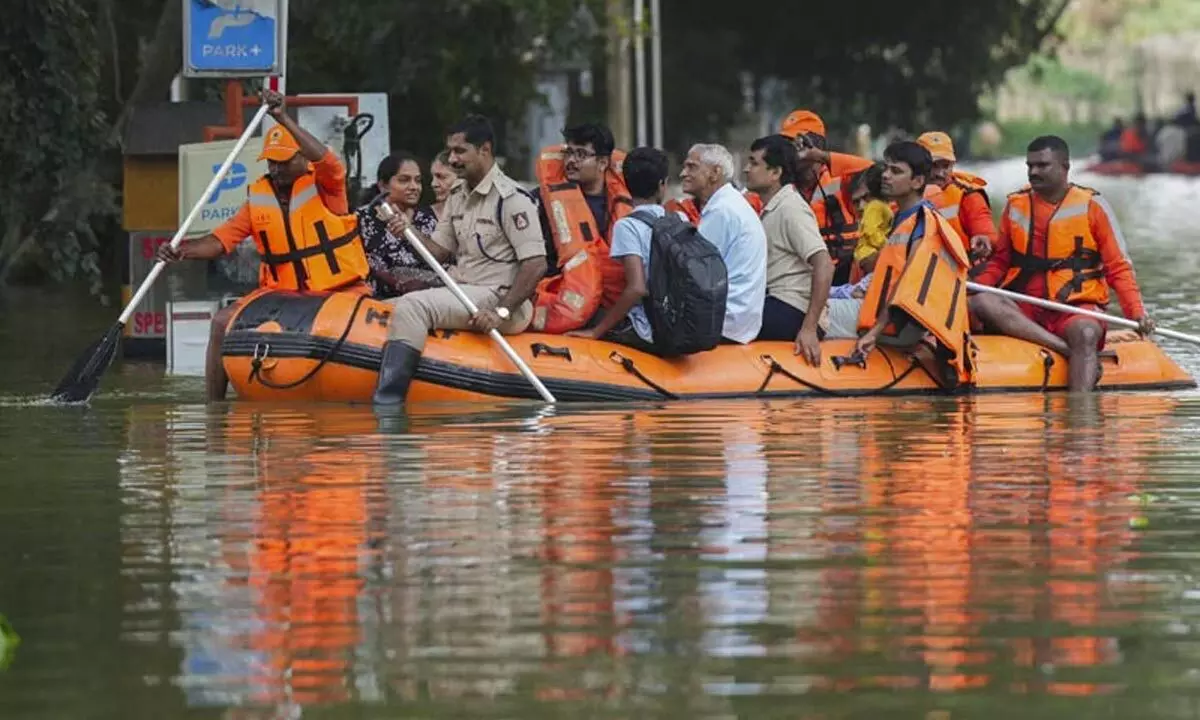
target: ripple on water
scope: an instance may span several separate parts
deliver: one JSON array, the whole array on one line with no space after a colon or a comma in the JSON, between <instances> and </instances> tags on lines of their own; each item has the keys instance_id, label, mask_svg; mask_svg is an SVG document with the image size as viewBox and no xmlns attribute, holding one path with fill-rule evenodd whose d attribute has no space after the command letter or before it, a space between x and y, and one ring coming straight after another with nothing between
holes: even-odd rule
<instances>
[{"instance_id":1,"label":"ripple on water","mask_svg":"<svg viewBox=\"0 0 1200 720\"><path fill-rule=\"evenodd\" d=\"M1019 702L1023 716L1191 717L1197 661L1190 649L1200 605L1197 473L1200 406L1197 393L846 399L541 408L527 405L427 410L405 416L377 417L368 407L203 405L197 380L165 380L139 364L118 365L88 408L44 407L43 370L60 359L14 360L0 399L0 609L23 636L15 661L0 677L0 717L181 717L205 707L226 717L275 717L336 712L377 715L526 717L569 713L623 717L1008 717ZM1128 223L1127 235L1150 306L1163 323L1197 332L1194 232L1167 204ZM1195 186L1169 182L1157 192L1108 181L1101 188L1125 218L1141 203L1182 196ZM1194 373L1200 366L1198 350L1171 344L1169 351ZM1019 164L998 173L1019 181Z\"/></svg>"}]
</instances>

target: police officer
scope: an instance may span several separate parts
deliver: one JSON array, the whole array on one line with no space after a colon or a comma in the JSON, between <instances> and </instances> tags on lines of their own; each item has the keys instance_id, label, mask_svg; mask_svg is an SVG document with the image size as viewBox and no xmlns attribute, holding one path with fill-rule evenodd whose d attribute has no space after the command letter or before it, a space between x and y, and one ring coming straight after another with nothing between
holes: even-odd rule
<instances>
[{"instance_id":1,"label":"police officer","mask_svg":"<svg viewBox=\"0 0 1200 720\"><path fill-rule=\"evenodd\" d=\"M441 220L431 238L413 230L438 262L455 261L451 274L480 310L472 316L448 288L434 288L405 294L391 301L395 309L389 325L389 341L385 344L373 403L392 406L403 402L430 329L472 329L483 333L497 328L505 335L522 332L532 320L531 298L546 269L545 247L534 201L495 163L493 127L487 118L471 114L448 130L447 144L450 164L464 180L451 191ZM388 232L399 238L410 225L401 212L389 219Z\"/></svg>"}]
</instances>

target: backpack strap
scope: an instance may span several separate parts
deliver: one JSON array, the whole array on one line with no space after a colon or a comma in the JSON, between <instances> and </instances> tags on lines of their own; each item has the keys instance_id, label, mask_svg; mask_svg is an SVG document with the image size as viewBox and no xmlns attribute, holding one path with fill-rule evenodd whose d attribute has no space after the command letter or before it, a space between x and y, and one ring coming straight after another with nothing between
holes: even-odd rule
<instances>
[{"instance_id":1,"label":"backpack strap","mask_svg":"<svg viewBox=\"0 0 1200 720\"><path fill-rule=\"evenodd\" d=\"M660 218L655 216L649 212L644 210L636 210L626 216L639 221L653 229L655 222Z\"/></svg>"}]
</instances>

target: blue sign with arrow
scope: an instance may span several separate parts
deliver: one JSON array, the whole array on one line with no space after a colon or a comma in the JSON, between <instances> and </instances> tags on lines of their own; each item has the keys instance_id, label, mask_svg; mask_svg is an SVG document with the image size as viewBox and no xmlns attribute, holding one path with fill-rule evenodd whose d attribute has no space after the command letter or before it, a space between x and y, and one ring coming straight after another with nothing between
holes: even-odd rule
<instances>
[{"instance_id":1,"label":"blue sign with arrow","mask_svg":"<svg viewBox=\"0 0 1200 720\"><path fill-rule=\"evenodd\" d=\"M189 77L230 77L276 75L279 69L281 32L279 27L280 3L286 0L181 0L185 3L184 34L184 74Z\"/></svg>"},{"instance_id":2,"label":"blue sign with arrow","mask_svg":"<svg viewBox=\"0 0 1200 720\"><path fill-rule=\"evenodd\" d=\"M247 170L246 166L238 162L234 162L231 166L230 170L224 179L217 187L207 202L207 204L215 203L223 192L229 190L234 190L244 185L247 179ZM214 175L222 165L216 163L212 168Z\"/></svg>"}]
</instances>

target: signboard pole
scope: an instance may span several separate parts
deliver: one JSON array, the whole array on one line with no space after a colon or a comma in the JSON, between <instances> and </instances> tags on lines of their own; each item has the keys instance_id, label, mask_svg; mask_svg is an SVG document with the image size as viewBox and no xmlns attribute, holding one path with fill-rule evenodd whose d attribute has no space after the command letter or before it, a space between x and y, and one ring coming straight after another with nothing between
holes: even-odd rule
<instances>
[{"instance_id":1,"label":"signboard pole","mask_svg":"<svg viewBox=\"0 0 1200 720\"><path fill-rule=\"evenodd\" d=\"M279 0L279 14L278 21L280 30L278 43L279 59L279 71L277 75L268 78L268 87L286 96L286 84L288 49L289 0Z\"/></svg>"}]
</instances>

